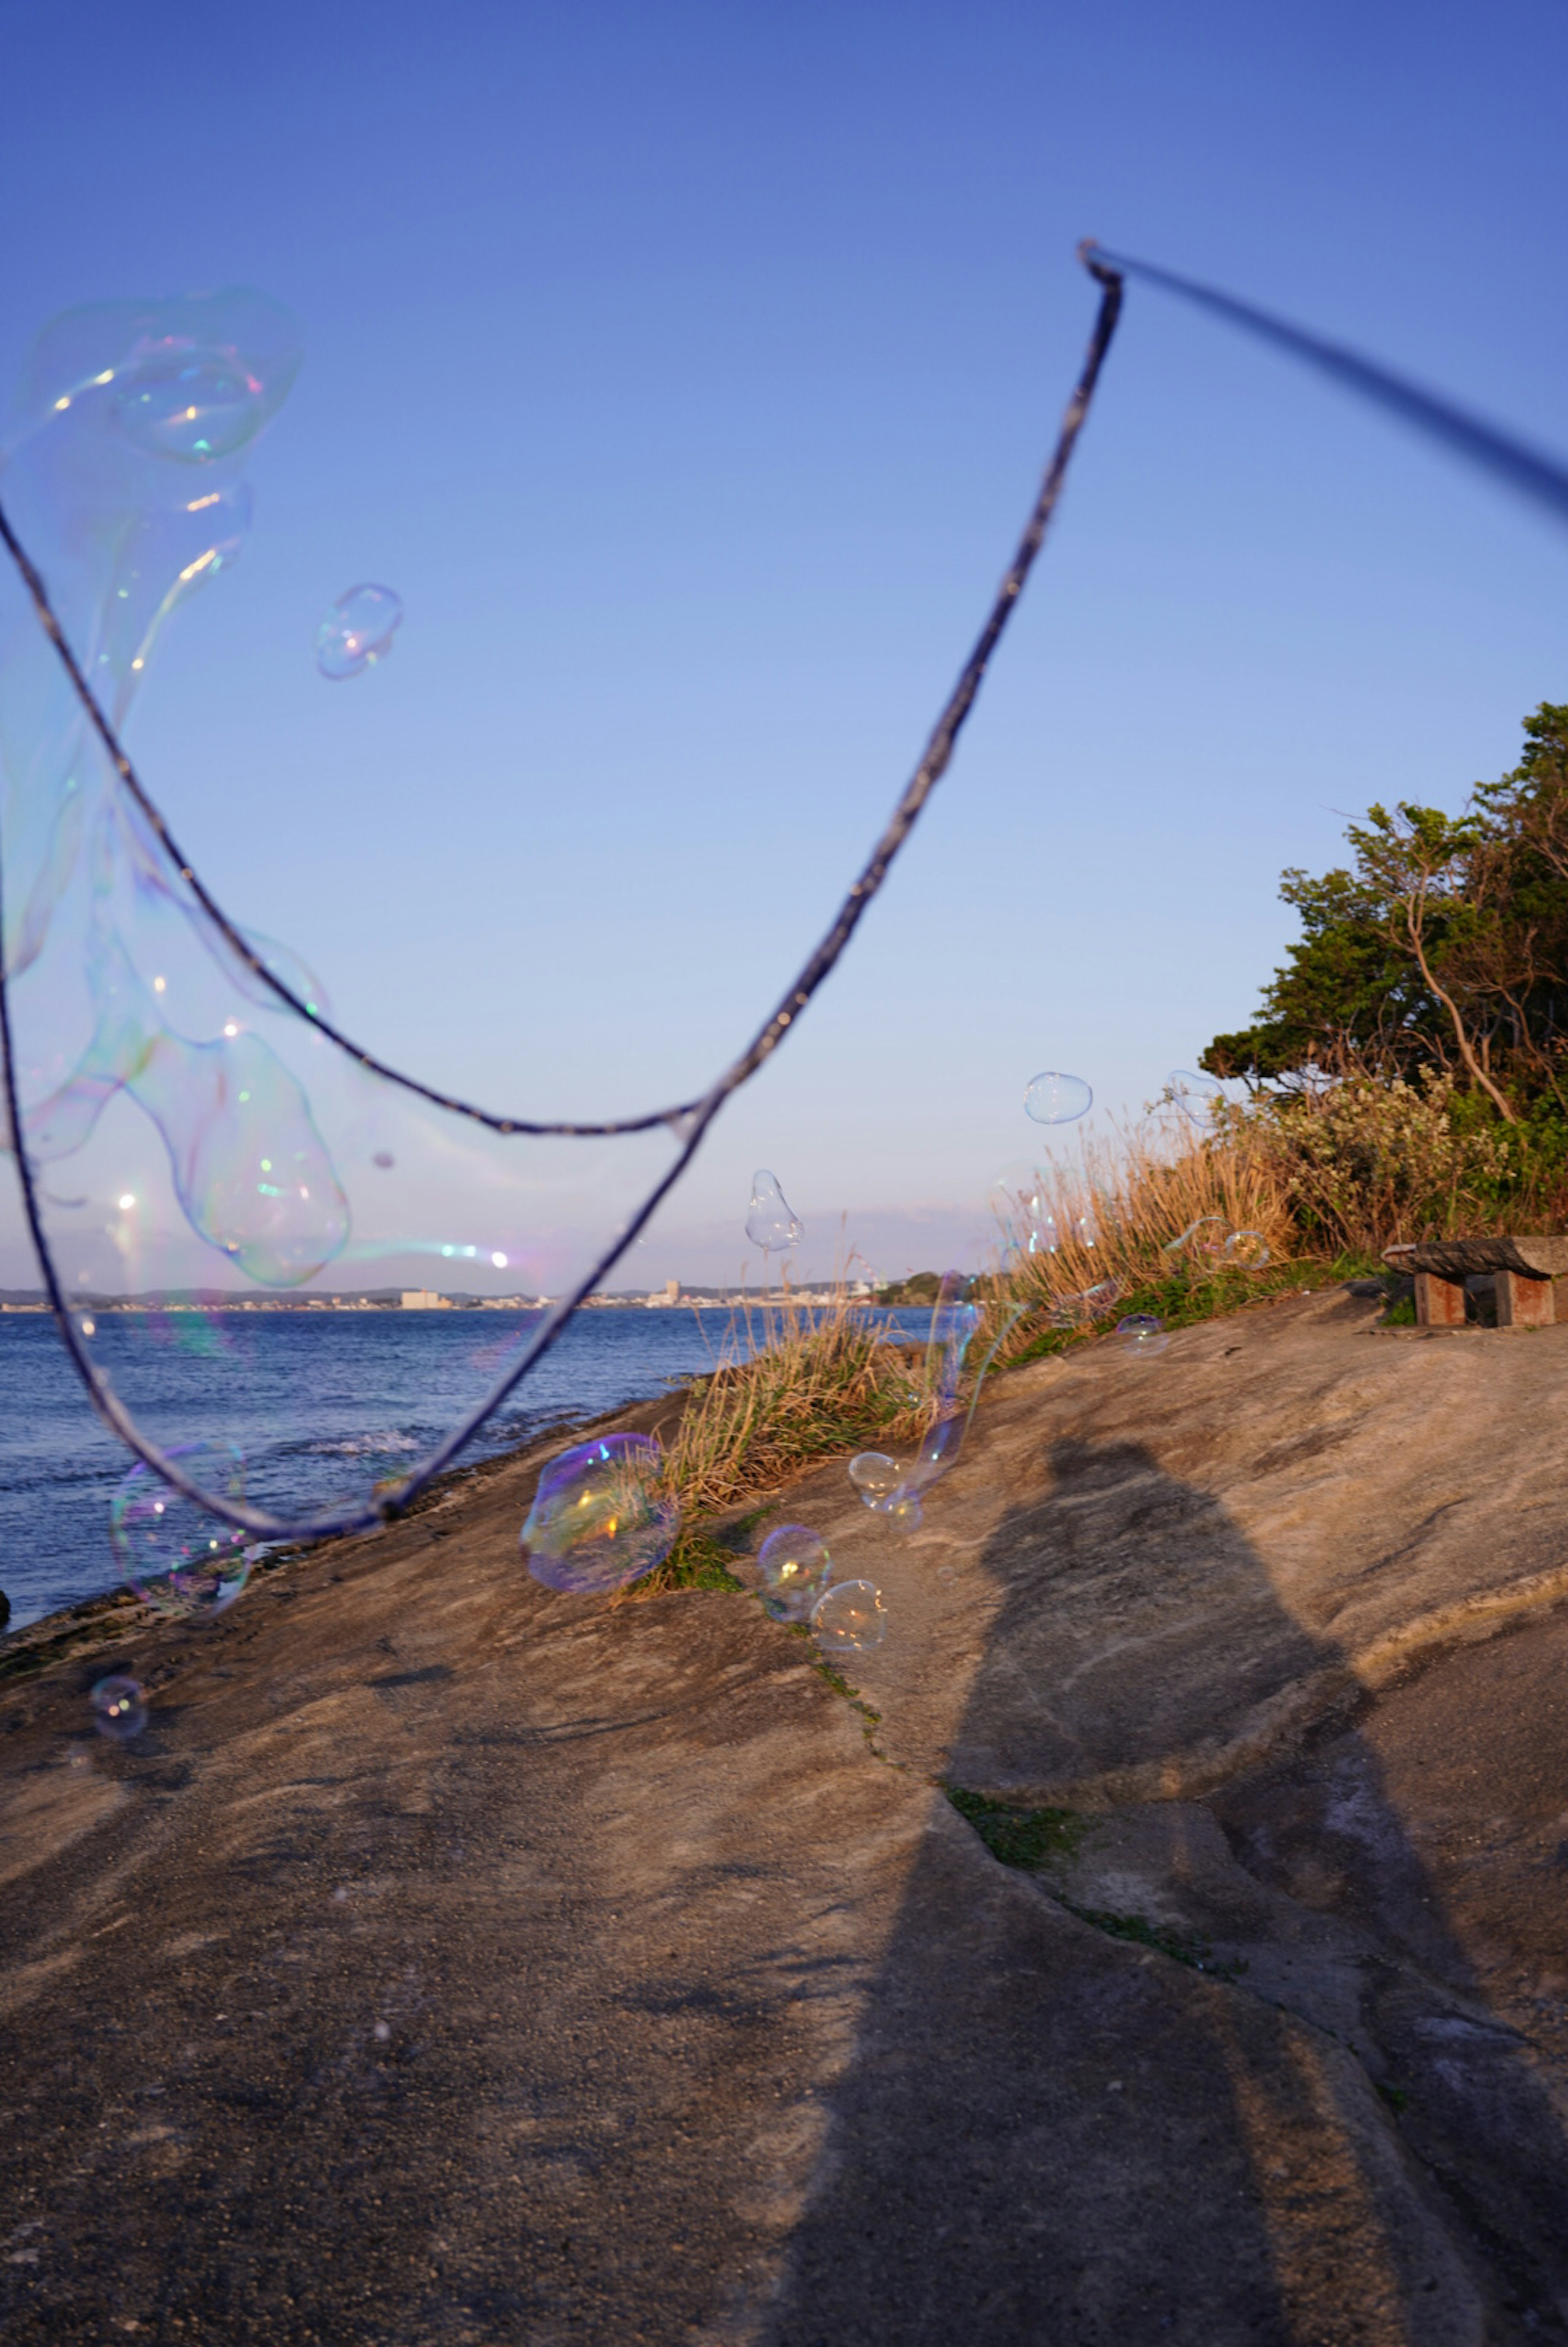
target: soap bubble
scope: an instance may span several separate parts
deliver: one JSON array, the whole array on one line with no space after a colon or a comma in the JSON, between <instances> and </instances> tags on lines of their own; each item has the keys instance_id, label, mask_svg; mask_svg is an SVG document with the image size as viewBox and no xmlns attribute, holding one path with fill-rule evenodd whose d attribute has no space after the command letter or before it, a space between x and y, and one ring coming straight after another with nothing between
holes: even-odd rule
<instances>
[{"instance_id":1,"label":"soap bubble","mask_svg":"<svg viewBox=\"0 0 1568 2347\"><path fill-rule=\"evenodd\" d=\"M1204 1074L1177 1070L1168 1076L1166 1089L1167 1096L1194 1123L1206 1130L1212 1124L1214 1108L1223 1102L1225 1096L1221 1085L1215 1080Z\"/></svg>"},{"instance_id":2,"label":"soap bubble","mask_svg":"<svg viewBox=\"0 0 1568 2347\"><path fill-rule=\"evenodd\" d=\"M1270 1251L1262 1235L1255 1231L1242 1230L1234 1232L1226 1243L1224 1250L1225 1259L1237 1266L1249 1270L1257 1270L1266 1266L1270 1259Z\"/></svg>"},{"instance_id":3,"label":"soap bubble","mask_svg":"<svg viewBox=\"0 0 1568 2347\"><path fill-rule=\"evenodd\" d=\"M657 1439L631 1432L600 1437L567 1450L544 1471L520 1538L531 1574L549 1588L580 1594L611 1592L647 1573L667 1555L678 1532L678 1507L662 1485L663 1452Z\"/></svg>"},{"instance_id":4,"label":"soap bubble","mask_svg":"<svg viewBox=\"0 0 1568 2347\"><path fill-rule=\"evenodd\" d=\"M1024 1099L1025 1112L1034 1121L1045 1125L1073 1122L1085 1113L1092 1104L1093 1095L1090 1086L1079 1077L1049 1070L1033 1076L1026 1089Z\"/></svg>"},{"instance_id":5,"label":"soap bubble","mask_svg":"<svg viewBox=\"0 0 1568 2347\"><path fill-rule=\"evenodd\" d=\"M1202 1271L1213 1271L1225 1257L1232 1228L1222 1216L1206 1215L1195 1219L1173 1240L1165 1244L1161 1251L1175 1255L1184 1253Z\"/></svg>"},{"instance_id":6,"label":"soap bubble","mask_svg":"<svg viewBox=\"0 0 1568 2347\"><path fill-rule=\"evenodd\" d=\"M367 583L351 588L335 603L317 630L317 666L323 676L336 682L357 675L386 655L404 613L401 599L392 589Z\"/></svg>"},{"instance_id":7,"label":"soap bubble","mask_svg":"<svg viewBox=\"0 0 1568 2347\"><path fill-rule=\"evenodd\" d=\"M996 1177L989 1193L990 1210L1012 1246L1029 1255L1056 1253L1061 1240L1053 1202L1044 1174L1018 1164Z\"/></svg>"},{"instance_id":8,"label":"soap bubble","mask_svg":"<svg viewBox=\"0 0 1568 2347\"><path fill-rule=\"evenodd\" d=\"M754 1173L750 1202L745 1225L747 1238L765 1252L785 1252L799 1245L803 1228L784 1196L776 1176L765 1168Z\"/></svg>"},{"instance_id":9,"label":"soap bubble","mask_svg":"<svg viewBox=\"0 0 1568 2347\"><path fill-rule=\"evenodd\" d=\"M1158 1317L1145 1314L1135 1314L1125 1317L1118 1322L1115 1333L1124 1349L1140 1358L1151 1358L1166 1349L1170 1340Z\"/></svg>"},{"instance_id":10,"label":"soap bubble","mask_svg":"<svg viewBox=\"0 0 1568 2347\"><path fill-rule=\"evenodd\" d=\"M1122 1295L1122 1283L1115 1278L1095 1284L1085 1290L1063 1295L1055 1299L1051 1315L1052 1325L1059 1328L1083 1328L1105 1317Z\"/></svg>"},{"instance_id":11,"label":"soap bubble","mask_svg":"<svg viewBox=\"0 0 1568 2347\"><path fill-rule=\"evenodd\" d=\"M868 1450L852 1458L848 1470L850 1480L867 1507L881 1513L901 1481L901 1471L898 1462L889 1455Z\"/></svg>"},{"instance_id":12,"label":"soap bubble","mask_svg":"<svg viewBox=\"0 0 1568 2347\"><path fill-rule=\"evenodd\" d=\"M146 1728L148 1717L143 1692L137 1682L130 1676L113 1675L97 1681L90 1690L89 1702L98 1733L117 1742L130 1742Z\"/></svg>"},{"instance_id":13,"label":"soap bubble","mask_svg":"<svg viewBox=\"0 0 1568 2347\"><path fill-rule=\"evenodd\" d=\"M122 1481L110 1504L110 1542L121 1576L139 1598L168 1616L210 1619L231 1605L244 1589L250 1567L244 1548L247 1535L208 1512L138 1462ZM174 1446L168 1454L199 1489L236 1501L244 1498L244 1460L237 1446L220 1440Z\"/></svg>"},{"instance_id":14,"label":"soap bubble","mask_svg":"<svg viewBox=\"0 0 1568 2347\"><path fill-rule=\"evenodd\" d=\"M763 1604L766 1611L777 1620L803 1620L826 1586L830 1570L830 1556L820 1535L799 1523L777 1527L764 1542L758 1556L764 1584Z\"/></svg>"},{"instance_id":15,"label":"soap bubble","mask_svg":"<svg viewBox=\"0 0 1568 2347\"><path fill-rule=\"evenodd\" d=\"M823 1648L830 1652L870 1650L881 1643L885 1632L886 1617L878 1586L867 1579L857 1579L836 1583L818 1599L810 1613L810 1624Z\"/></svg>"}]
</instances>

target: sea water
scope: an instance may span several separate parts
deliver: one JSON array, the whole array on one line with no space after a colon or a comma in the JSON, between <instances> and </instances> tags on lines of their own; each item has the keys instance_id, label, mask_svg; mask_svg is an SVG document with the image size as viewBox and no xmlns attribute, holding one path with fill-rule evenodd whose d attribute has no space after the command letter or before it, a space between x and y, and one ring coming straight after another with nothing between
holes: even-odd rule
<instances>
[{"instance_id":1,"label":"sea water","mask_svg":"<svg viewBox=\"0 0 1568 2347\"><path fill-rule=\"evenodd\" d=\"M246 1374L240 1389L199 1349L168 1345L158 1358L157 1394L141 1388L139 1416L161 1445L210 1439L235 1442L244 1453L246 1495L264 1504L288 1498L329 1501L367 1456L406 1471L453 1420L456 1399L472 1387L475 1355L502 1330L514 1337L521 1317L484 1311L372 1309L243 1314ZM0 1315L0 1588L10 1601L12 1630L117 1584L109 1533L111 1498L135 1461L93 1413L46 1314ZM463 1464L658 1393L736 1352L738 1326L730 1311L643 1308L582 1311L458 1462ZM117 1352L137 1343L137 1331L111 1312L97 1317L93 1349L113 1377ZM882 1314L891 1334L922 1334L922 1317Z\"/></svg>"}]
</instances>

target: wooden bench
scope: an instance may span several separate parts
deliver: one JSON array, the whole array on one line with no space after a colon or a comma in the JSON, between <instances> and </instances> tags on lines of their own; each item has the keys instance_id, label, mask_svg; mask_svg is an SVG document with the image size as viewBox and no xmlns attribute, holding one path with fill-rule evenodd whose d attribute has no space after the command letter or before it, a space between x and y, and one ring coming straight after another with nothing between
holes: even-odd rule
<instances>
[{"instance_id":1,"label":"wooden bench","mask_svg":"<svg viewBox=\"0 0 1568 2347\"><path fill-rule=\"evenodd\" d=\"M1555 1324L1553 1280L1568 1274L1568 1236L1502 1236L1426 1243L1389 1250L1386 1258L1414 1273L1416 1319L1420 1327L1447 1327L1462 1326L1465 1319L1465 1280L1472 1276L1490 1276L1494 1284L1498 1327L1543 1327Z\"/></svg>"}]
</instances>

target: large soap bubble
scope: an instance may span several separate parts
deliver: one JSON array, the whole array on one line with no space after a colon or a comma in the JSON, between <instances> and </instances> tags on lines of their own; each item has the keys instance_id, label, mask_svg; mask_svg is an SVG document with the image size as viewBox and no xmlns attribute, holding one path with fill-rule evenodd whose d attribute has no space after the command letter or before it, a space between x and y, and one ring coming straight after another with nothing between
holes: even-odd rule
<instances>
[{"instance_id":1,"label":"large soap bubble","mask_svg":"<svg viewBox=\"0 0 1568 2347\"><path fill-rule=\"evenodd\" d=\"M759 1564L763 1578L763 1606L775 1619L803 1620L828 1583L831 1569L829 1551L819 1534L802 1524L786 1524L769 1534L759 1553Z\"/></svg>"},{"instance_id":2,"label":"large soap bubble","mask_svg":"<svg viewBox=\"0 0 1568 2347\"><path fill-rule=\"evenodd\" d=\"M753 1175L752 1191L745 1227L748 1238L765 1252L786 1252L799 1245L803 1234L802 1225L788 1204L776 1176L767 1169L759 1169Z\"/></svg>"},{"instance_id":3,"label":"large soap bubble","mask_svg":"<svg viewBox=\"0 0 1568 2347\"><path fill-rule=\"evenodd\" d=\"M1167 1079L1165 1094L1195 1124L1207 1132L1213 1124L1216 1109L1224 1103L1225 1096L1222 1087L1214 1078L1189 1071L1174 1071Z\"/></svg>"},{"instance_id":4,"label":"large soap bubble","mask_svg":"<svg viewBox=\"0 0 1568 2347\"><path fill-rule=\"evenodd\" d=\"M318 628L316 659L322 676L339 682L360 673L387 655L404 613L401 598L392 589L367 583L350 589L333 606Z\"/></svg>"},{"instance_id":5,"label":"large soap bubble","mask_svg":"<svg viewBox=\"0 0 1568 2347\"><path fill-rule=\"evenodd\" d=\"M110 1540L121 1576L135 1594L160 1613L176 1617L211 1618L231 1605L245 1588L249 1569L243 1534L203 1510L139 1463L124 1478L110 1504ZM177 1446L168 1454L200 1488L230 1500L244 1498L245 1475L243 1456L231 1442L199 1442Z\"/></svg>"},{"instance_id":6,"label":"large soap bubble","mask_svg":"<svg viewBox=\"0 0 1568 2347\"><path fill-rule=\"evenodd\" d=\"M577 1594L605 1594L623 1586L648 1573L667 1555L678 1531L678 1509L663 1484L662 1447L654 1437L622 1432L596 1439L570 1449L544 1471L520 1538L531 1574L549 1588Z\"/></svg>"},{"instance_id":7,"label":"large soap bubble","mask_svg":"<svg viewBox=\"0 0 1568 2347\"><path fill-rule=\"evenodd\" d=\"M1048 1125L1072 1122L1084 1115L1094 1102L1090 1086L1081 1078L1056 1071L1045 1071L1031 1079L1023 1100L1026 1113L1036 1122Z\"/></svg>"},{"instance_id":8,"label":"large soap bubble","mask_svg":"<svg viewBox=\"0 0 1568 2347\"><path fill-rule=\"evenodd\" d=\"M671 1133L650 1119L596 1140L474 1109L383 1072L370 1053L333 1035L330 999L303 959L216 906L118 755L110 753L7 562L0 561L0 856L13 1064L41 1234L63 1290L121 1299L87 1348L81 1314L73 1317L78 1367L116 1423L238 1439L250 1455L242 1499L213 1459L184 1448L163 1458L219 1511L237 1510L249 1540L377 1516L385 1506L388 1460L345 1441L359 1399L310 1345L304 1318L260 1317L280 1300L401 1296L443 1285L446 1300L511 1295L524 1316L538 1296L568 1294L672 1163ZM54 616L109 725L126 722L170 613L236 559L249 522L248 446L285 395L300 356L292 322L260 297L228 296L74 313L42 336L5 438L5 512L46 585ZM536 1330L538 1315L516 1321L496 1363L433 1348L428 1401L392 1485L429 1462L452 1429L473 1423ZM168 1380L199 1317L211 1348L206 1375ZM234 783L219 753L190 818L200 839L206 804ZM353 657L385 648L388 612L368 613Z\"/></svg>"}]
</instances>

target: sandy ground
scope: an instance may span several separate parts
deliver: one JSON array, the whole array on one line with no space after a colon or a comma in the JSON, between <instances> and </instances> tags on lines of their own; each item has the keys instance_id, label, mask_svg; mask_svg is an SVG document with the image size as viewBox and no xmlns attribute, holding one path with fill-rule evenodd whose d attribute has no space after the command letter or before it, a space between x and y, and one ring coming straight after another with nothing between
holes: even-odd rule
<instances>
[{"instance_id":1,"label":"sandy ground","mask_svg":"<svg viewBox=\"0 0 1568 2347\"><path fill-rule=\"evenodd\" d=\"M615 1606L545 1593L520 1566L516 1540L536 1461L484 1470L407 1524L263 1574L230 1616L199 1632L104 1604L0 1643L0 2330L7 2342L680 2342L791 2347L1449 2342L1568 2339L1568 1331L1381 1331L1373 1307L1335 1292L1209 1323L1144 1362L1106 1343L1003 1379L913 1535L865 1514L837 1461L787 1493L780 1513L824 1531L841 1573L869 1571L885 1590L889 1637L853 1666L857 1708L748 1595L689 1593ZM1035 1867L1001 1864L942 1784L1066 1816ZM152 1696L148 1733L123 1749L91 1735L85 1690L108 1667L134 1671Z\"/></svg>"}]
</instances>

